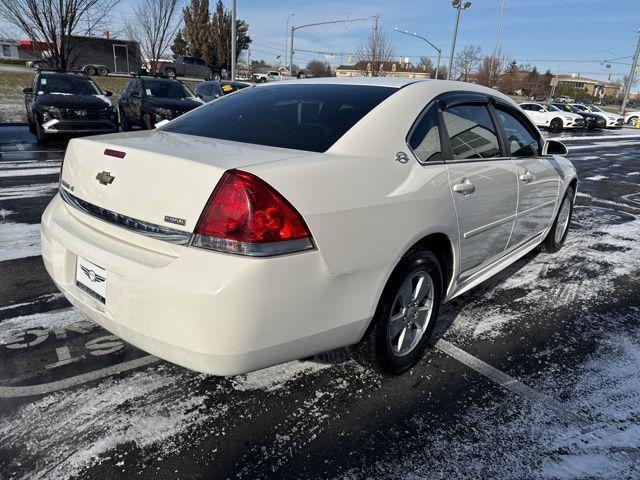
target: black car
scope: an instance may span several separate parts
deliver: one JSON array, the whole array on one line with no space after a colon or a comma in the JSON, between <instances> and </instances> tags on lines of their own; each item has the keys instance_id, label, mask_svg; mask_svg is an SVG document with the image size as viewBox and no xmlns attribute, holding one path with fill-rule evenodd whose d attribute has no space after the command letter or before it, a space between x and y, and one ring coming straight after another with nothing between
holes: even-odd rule
<instances>
[{"instance_id":1,"label":"black car","mask_svg":"<svg viewBox=\"0 0 640 480\"><path fill-rule=\"evenodd\" d=\"M125 131L131 130L132 126L139 126L145 129L153 129L158 122L165 120L171 120L203 104L202 100L198 99L187 87L178 80L166 78L140 76L129 80L120 95L119 104L119 110L120 128Z\"/></svg>"},{"instance_id":2,"label":"black car","mask_svg":"<svg viewBox=\"0 0 640 480\"><path fill-rule=\"evenodd\" d=\"M581 115L585 121L585 128L589 129L604 128L606 127L606 121L603 116L591 113L590 112L581 110L571 105L563 103L553 103L554 106L563 111Z\"/></svg>"},{"instance_id":3,"label":"black car","mask_svg":"<svg viewBox=\"0 0 640 480\"><path fill-rule=\"evenodd\" d=\"M208 102L220 97L251 86L251 84L245 82L229 81L207 81L200 83L195 87L194 92L197 96L206 102Z\"/></svg>"},{"instance_id":4,"label":"black car","mask_svg":"<svg viewBox=\"0 0 640 480\"><path fill-rule=\"evenodd\" d=\"M93 134L118 132L118 127L115 107L107 97L113 94L108 91L103 91L89 78L83 74L75 73L39 72L34 78L32 86L23 89L25 100L29 130L37 136L39 142L43 142L55 135L66 134Z\"/></svg>"}]
</instances>

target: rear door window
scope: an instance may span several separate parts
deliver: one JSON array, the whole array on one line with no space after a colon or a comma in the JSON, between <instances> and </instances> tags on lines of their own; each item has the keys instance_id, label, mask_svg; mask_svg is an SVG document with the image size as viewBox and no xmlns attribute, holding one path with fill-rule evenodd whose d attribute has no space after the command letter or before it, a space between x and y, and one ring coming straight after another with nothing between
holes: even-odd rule
<instances>
[{"instance_id":1,"label":"rear door window","mask_svg":"<svg viewBox=\"0 0 640 480\"><path fill-rule=\"evenodd\" d=\"M317 84L286 84L245 89L224 97L177 119L160 129L166 131L247 143L318 152L325 151L375 107L398 89L374 86Z\"/></svg>"},{"instance_id":2,"label":"rear door window","mask_svg":"<svg viewBox=\"0 0 640 480\"><path fill-rule=\"evenodd\" d=\"M443 116L454 160L475 159L484 159L500 157L501 153L497 133L486 105L469 104L467 105L456 105L443 111Z\"/></svg>"}]
</instances>

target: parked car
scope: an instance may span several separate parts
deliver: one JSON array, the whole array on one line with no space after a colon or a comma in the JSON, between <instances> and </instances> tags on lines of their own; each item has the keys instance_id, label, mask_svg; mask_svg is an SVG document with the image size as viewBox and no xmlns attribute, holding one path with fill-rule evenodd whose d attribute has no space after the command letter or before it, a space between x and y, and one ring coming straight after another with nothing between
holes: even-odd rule
<instances>
[{"instance_id":1,"label":"parked car","mask_svg":"<svg viewBox=\"0 0 640 480\"><path fill-rule=\"evenodd\" d=\"M563 103L555 103L552 105L562 111L577 114L583 117L585 121L585 127L589 129L604 128L606 127L606 122L605 118L600 115L592 113L587 111L583 111L569 104Z\"/></svg>"},{"instance_id":2,"label":"parked car","mask_svg":"<svg viewBox=\"0 0 640 480\"><path fill-rule=\"evenodd\" d=\"M123 131L131 130L135 125L145 129L154 129L156 124L164 120L171 120L205 103L196 97L184 84L174 79L139 76L128 81L120 95L118 108L120 127Z\"/></svg>"},{"instance_id":3,"label":"parked car","mask_svg":"<svg viewBox=\"0 0 640 480\"><path fill-rule=\"evenodd\" d=\"M570 103L574 102L574 99L569 97L565 95L559 95L561 96L556 96L553 100L555 101L553 102L564 103Z\"/></svg>"},{"instance_id":4,"label":"parked car","mask_svg":"<svg viewBox=\"0 0 640 480\"><path fill-rule=\"evenodd\" d=\"M634 111L629 111L625 113L624 117L624 121L627 125L636 126L638 123L639 118L640 120L640 111Z\"/></svg>"},{"instance_id":5,"label":"parked car","mask_svg":"<svg viewBox=\"0 0 640 480\"><path fill-rule=\"evenodd\" d=\"M544 139L537 128L508 96L479 85L454 82L378 77L341 79L311 79L247 89L219 99L153 131L71 140L61 172L61 187L42 217L42 248L45 267L60 290L85 315L133 345L188 368L219 375L234 375L348 345L360 363L388 374L398 374L414 366L425 354L442 304L481 283L537 247L553 253L565 242L577 188L576 173L561 142Z\"/></svg>"},{"instance_id":6,"label":"parked car","mask_svg":"<svg viewBox=\"0 0 640 480\"><path fill-rule=\"evenodd\" d=\"M118 127L115 107L107 97L111 96L112 92L102 90L89 78L83 74L73 73L40 72L34 76L32 86L23 89L29 130L37 136L38 142L45 142L53 136L76 134L105 133L118 132Z\"/></svg>"},{"instance_id":7,"label":"parked car","mask_svg":"<svg viewBox=\"0 0 640 480\"><path fill-rule=\"evenodd\" d=\"M212 80L219 81L223 75L223 70L208 64L202 59L197 57L183 56L179 56L170 62L162 62L160 74L172 78L180 76L187 77L202 78L206 80Z\"/></svg>"},{"instance_id":8,"label":"parked car","mask_svg":"<svg viewBox=\"0 0 640 480\"><path fill-rule=\"evenodd\" d=\"M252 85L245 82L229 81L214 82L216 81L206 81L198 84L194 89L196 96L206 102L209 102L215 99L234 92L244 88L251 87Z\"/></svg>"},{"instance_id":9,"label":"parked car","mask_svg":"<svg viewBox=\"0 0 640 480\"><path fill-rule=\"evenodd\" d=\"M173 63L173 59L158 59L155 63L155 71L159 73L163 71L163 66L169 65L169 64ZM153 73L152 64L152 60L148 58L144 58L144 62L141 66L141 71L149 74Z\"/></svg>"},{"instance_id":10,"label":"parked car","mask_svg":"<svg viewBox=\"0 0 640 480\"><path fill-rule=\"evenodd\" d=\"M280 72L276 71L267 71L269 72L257 73L253 73L252 78L257 83L263 83L283 80L283 77Z\"/></svg>"},{"instance_id":11,"label":"parked car","mask_svg":"<svg viewBox=\"0 0 640 480\"><path fill-rule=\"evenodd\" d=\"M595 114L599 115L605 119L607 128L621 128L624 123L624 118L620 115L602 110L602 109L594 105L589 105L574 103L575 104L570 104L581 111L586 111Z\"/></svg>"},{"instance_id":12,"label":"parked car","mask_svg":"<svg viewBox=\"0 0 640 480\"><path fill-rule=\"evenodd\" d=\"M520 106L535 123L538 127L547 128L554 130L559 130L565 128L583 128L585 125L585 120L581 115L563 111L551 104L547 104L529 102L525 103L521 103Z\"/></svg>"}]
</instances>

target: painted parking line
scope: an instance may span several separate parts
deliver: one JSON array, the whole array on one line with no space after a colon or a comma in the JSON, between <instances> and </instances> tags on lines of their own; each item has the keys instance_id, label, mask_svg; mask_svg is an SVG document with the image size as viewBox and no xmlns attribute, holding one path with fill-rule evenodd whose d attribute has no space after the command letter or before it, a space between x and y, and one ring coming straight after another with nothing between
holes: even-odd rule
<instances>
[{"instance_id":1,"label":"painted parking line","mask_svg":"<svg viewBox=\"0 0 640 480\"><path fill-rule=\"evenodd\" d=\"M114 375L130 370L153 364L161 360L156 357L149 355L126 362L96 370L83 374L52 382L36 385L8 387L0 386L0 398L8 398L25 397L46 394L50 393Z\"/></svg>"},{"instance_id":2,"label":"painted parking line","mask_svg":"<svg viewBox=\"0 0 640 480\"><path fill-rule=\"evenodd\" d=\"M559 402L551 397L535 390L525 384L450 343L440 338L435 345L436 348L446 354L507 390L540 405L544 405L549 410L554 413L556 417L566 424L574 424L579 426L585 430L591 424L569 410Z\"/></svg>"}]
</instances>

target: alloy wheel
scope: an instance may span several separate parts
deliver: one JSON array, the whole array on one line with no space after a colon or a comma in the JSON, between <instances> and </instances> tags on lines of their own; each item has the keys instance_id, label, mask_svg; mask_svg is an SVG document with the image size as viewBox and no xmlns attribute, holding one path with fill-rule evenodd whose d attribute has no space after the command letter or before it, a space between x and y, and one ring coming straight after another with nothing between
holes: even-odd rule
<instances>
[{"instance_id":1,"label":"alloy wheel","mask_svg":"<svg viewBox=\"0 0 640 480\"><path fill-rule=\"evenodd\" d=\"M404 356L413 351L423 336L432 317L434 298L434 287L432 277L426 271L419 271L414 273L404 281L393 302L388 322L388 342L392 353L397 356Z\"/></svg>"}]
</instances>

